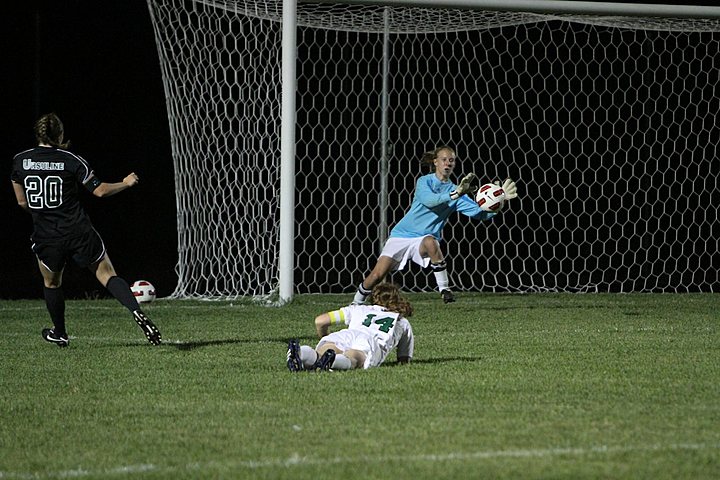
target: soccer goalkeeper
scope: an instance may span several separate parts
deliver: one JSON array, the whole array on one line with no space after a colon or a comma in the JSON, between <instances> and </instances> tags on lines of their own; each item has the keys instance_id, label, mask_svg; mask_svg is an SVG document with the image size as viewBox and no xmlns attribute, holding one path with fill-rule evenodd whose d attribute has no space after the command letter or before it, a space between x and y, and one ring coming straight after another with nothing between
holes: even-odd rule
<instances>
[{"instance_id":1,"label":"soccer goalkeeper","mask_svg":"<svg viewBox=\"0 0 720 480\"><path fill-rule=\"evenodd\" d=\"M410 260L424 268L429 266L434 275L438 289L444 302L449 303L454 302L455 298L450 285L445 258L440 246L441 233L450 215L456 211L477 220L488 220L497 213L483 211L469 195L474 192L473 182L477 177L472 173L465 176L457 186L450 179L457 162L455 150L447 145L425 153L421 159L421 164L433 168L434 172L420 177L417 181L415 195L410 209L391 231L374 268L359 286L353 300L352 304L363 304L375 285L379 284L389 272L402 270ZM515 182L509 179L503 183L507 201L518 196Z\"/></svg>"}]
</instances>

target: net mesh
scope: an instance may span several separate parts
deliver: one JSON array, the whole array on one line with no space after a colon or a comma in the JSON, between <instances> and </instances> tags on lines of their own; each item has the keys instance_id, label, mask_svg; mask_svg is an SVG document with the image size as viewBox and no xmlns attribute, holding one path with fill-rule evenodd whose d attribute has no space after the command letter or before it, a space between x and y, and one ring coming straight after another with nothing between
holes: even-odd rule
<instances>
[{"instance_id":1,"label":"net mesh","mask_svg":"<svg viewBox=\"0 0 720 480\"><path fill-rule=\"evenodd\" d=\"M513 177L521 194L497 219L481 223L453 216L443 233L451 281L457 290L506 291L627 291L656 292L718 291L718 175L720 91L720 25L717 20L601 17L300 3L298 7L295 248L295 292L300 293L352 292L375 262L381 243L378 218L385 214L391 227L405 214L411 202L422 153L444 143L455 146L460 159L456 174L473 171L486 181ZM177 297L219 298L269 295L277 289L280 145L281 3L272 1L212 1L149 0L165 86L176 176L179 252ZM380 213L380 166L384 40L388 24L388 209ZM408 291L434 289L432 275L413 267L392 277Z\"/></svg>"}]
</instances>

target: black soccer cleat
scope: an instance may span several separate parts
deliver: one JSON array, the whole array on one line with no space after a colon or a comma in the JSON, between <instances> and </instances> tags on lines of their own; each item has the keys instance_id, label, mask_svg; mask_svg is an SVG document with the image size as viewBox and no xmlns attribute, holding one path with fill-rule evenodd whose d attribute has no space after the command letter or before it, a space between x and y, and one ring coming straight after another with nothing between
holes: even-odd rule
<instances>
[{"instance_id":1,"label":"black soccer cleat","mask_svg":"<svg viewBox=\"0 0 720 480\"><path fill-rule=\"evenodd\" d=\"M445 289L441 292L441 296L445 304L451 303L455 302L455 298L453 292L449 289Z\"/></svg>"},{"instance_id":2,"label":"black soccer cleat","mask_svg":"<svg viewBox=\"0 0 720 480\"><path fill-rule=\"evenodd\" d=\"M161 335L158 329L148 317L141 310L137 310L133 312L133 317L135 321L142 330L145 335L150 343L154 345L161 345Z\"/></svg>"},{"instance_id":3,"label":"black soccer cleat","mask_svg":"<svg viewBox=\"0 0 720 480\"><path fill-rule=\"evenodd\" d=\"M304 366L301 360L300 355L300 346L298 340L294 339L291 339L288 344L287 357L287 365L288 369L292 372L296 372L304 370Z\"/></svg>"},{"instance_id":4,"label":"black soccer cleat","mask_svg":"<svg viewBox=\"0 0 720 480\"><path fill-rule=\"evenodd\" d=\"M69 340L67 334L63 335L59 335L55 333L54 328L50 329L42 329L42 338L48 342L56 344L59 347L67 347L69 344Z\"/></svg>"},{"instance_id":5,"label":"black soccer cleat","mask_svg":"<svg viewBox=\"0 0 720 480\"><path fill-rule=\"evenodd\" d=\"M332 371L331 368L335 360L336 354L335 350L329 349L321 356L317 360L313 367L315 371Z\"/></svg>"}]
</instances>

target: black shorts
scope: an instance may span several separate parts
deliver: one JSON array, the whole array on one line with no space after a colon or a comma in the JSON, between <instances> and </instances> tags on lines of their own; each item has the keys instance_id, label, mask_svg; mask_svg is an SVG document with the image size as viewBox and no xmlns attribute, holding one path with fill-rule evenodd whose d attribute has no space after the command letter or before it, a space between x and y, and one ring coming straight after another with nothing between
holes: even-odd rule
<instances>
[{"instance_id":1,"label":"black shorts","mask_svg":"<svg viewBox=\"0 0 720 480\"><path fill-rule=\"evenodd\" d=\"M62 271L69 258L81 268L85 268L90 265L98 262L105 256L106 250L102 239L96 231L93 229L86 233L77 235L60 240L50 240L46 241L40 240L34 241L31 248L41 263L49 270L56 273Z\"/></svg>"}]
</instances>

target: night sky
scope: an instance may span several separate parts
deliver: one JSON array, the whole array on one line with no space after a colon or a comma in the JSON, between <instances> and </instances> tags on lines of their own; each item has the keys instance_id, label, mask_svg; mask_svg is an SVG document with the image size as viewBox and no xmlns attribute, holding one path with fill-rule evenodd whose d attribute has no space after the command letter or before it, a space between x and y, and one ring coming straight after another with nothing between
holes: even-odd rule
<instances>
[{"instance_id":1,"label":"night sky","mask_svg":"<svg viewBox=\"0 0 720 480\"><path fill-rule=\"evenodd\" d=\"M42 281L35 258L30 249L31 217L17 206L10 180L11 162L14 155L35 145L32 126L40 114L55 111L65 123L66 138L72 141L70 149L85 158L102 181L117 182L133 170L140 176L141 184L110 198L101 199L83 191L83 204L104 241L117 273L130 282L140 279L150 280L156 287L160 297L170 295L176 286L177 240L174 174L162 77L149 13L145 0L30 0L23 2L12 2L0 19L0 47L2 51L2 153L5 175L4 188L0 189L0 209L2 213L0 299L42 298ZM65 271L64 288L68 298L106 297L107 293L90 272L69 264Z\"/></svg>"},{"instance_id":2,"label":"night sky","mask_svg":"<svg viewBox=\"0 0 720 480\"><path fill-rule=\"evenodd\" d=\"M85 158L102 180L115 183L134 170L140 177L140 184L113 197L101 199L83 191L82 201L96 228L104 239L110 257L119 275L129 281L146 279L154 283L161 297L172 293L177 280L174 270L177 259L177 242L173 171L162 78L148 8L144 0L103 1L66 0L13 3L11 15L2 15L2 100L4 187L0 191L3 228L0 285L0 298L42 298L42 280L28 242L32 230L31 217L17 206L10 180L11 163L14 154L36 145L32 128L38 116L54 110L63 121L71 150ZM108 295L89 271L70 265L65 270L64 287L68 298L104 297Z\"/></svg>"}]
</instances>

